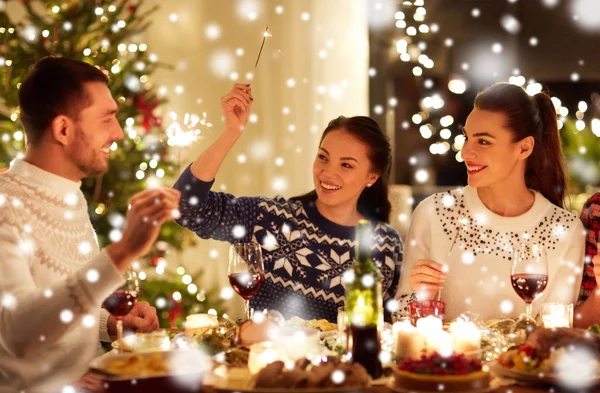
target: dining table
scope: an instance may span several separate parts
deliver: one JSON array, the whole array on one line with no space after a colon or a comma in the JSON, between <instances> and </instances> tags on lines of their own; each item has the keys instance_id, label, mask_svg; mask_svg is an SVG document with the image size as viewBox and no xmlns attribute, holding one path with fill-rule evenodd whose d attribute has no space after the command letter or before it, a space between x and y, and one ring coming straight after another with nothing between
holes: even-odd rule
<instances>
[{"instance_id":1,"label":"dining table","mask_svg":"<svg viewBox=\"0 0 600 393\"><path fill-rule=\"evenodd\" d=\"M89 393L135 393L139 392L150 393L221 393L224 392L212 386L203 386L196 389L184 389L180 387L172 385L171 381L160 378L158 379L153 378L146 380L141 379L132 384L119 384L105 385L101 388L88 390ZM485 390L486 393L571 393L575 392L600 393L600 386L595 387L585 390L563 390L558 387L526 385L516 385L502 386ZM384 385L376 385L365 389L357 389L356 392L371 393L394 393L395 391ZM251 393L253 389L239 389L235 391L242 393L247 392ZM348 393L353 391L346 389L340 389L340 392ZM302 391L299 389L293 389L294 393ZM335 392L335 390L330 390L331 393Z\"/></svg>"}]
</instances>

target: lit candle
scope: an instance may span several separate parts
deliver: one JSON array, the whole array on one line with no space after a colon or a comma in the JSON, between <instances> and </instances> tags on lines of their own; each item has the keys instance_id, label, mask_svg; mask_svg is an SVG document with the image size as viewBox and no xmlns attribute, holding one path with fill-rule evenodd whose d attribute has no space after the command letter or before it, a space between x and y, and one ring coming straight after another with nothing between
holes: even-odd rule
<instances>
[{"instance_id":1,"label":"lit candle","mask_svg":"<svg viewBox=\"0 0 600 393\"><path fill-rule=\"evenodd\" d=\"M452 336L443 330L443 324L440 318L432 316L426 316L428 317L418 319L416 325L417 330L424 336L426 353L429 355L435 352L442 354L452 354Z\"/></svg>"},{"instance_id":2,"label":"lit candle","mask_svg":"<svg viewBox=\"0 0 600 393\"><path fill-rule=\"evenodd\" d=\"M545 328L561 328L565 327L567 328L572 327L573 313L573 304L548 303L544 303L542 310L542 323Z\"/></svg>"},{"instance_id":3,"label":"lit candle","mask_svg":"<svg viewBox=\"0 0 600 393\"><path fill-rule=\"evenodd\" d=\"M217 316L209 314L191 314L186 317L185 328L186 333L193 334L196 330L200 329L207 330L211 328L215 328L219 325L218 321Z\"/></svg>"},{"instance_id":4,"label":"lit candle","mask_svg":"<svg viewBox=\"0 0 600 393\"><path fill-rule=\"evenodd\" d=\"M481 347L481 332L473 322L459 320L450 324L450 332L454 341L454 351L460 354L464 354L476 358Z\"/></svg>"},{"instance_id":5,"label":"lit candle","mask_svg":"<svg viewBox=\"0 0 600 393\"><path fill-rule=\"evenodd\" d=\"M301 358L310 357L321 350L320 340L318 332L311 332L307 334L304 330L284 329L284 332L278 337L272 340L273 345L278 351L281 356L289 360L294 361Z\"/></svg>"},{"instance_id":6,"label":"lit candle","mask_svg":"<svg viewBox=\"0 0 600 393\"><path fill-rule=\"evenodd\" d=\"M412 325L409 321L405 321L401 322L398 322L393 325L393 333L395 341L394 345L396 358L401 359L406 358L419 359L425 348L425 337L421 334L417 328Z\"/></svg>"},{"instance_id":7,"label":"lit candle","mask_svg":"<svg viewBox=\"0 0 600 393\"><path fill-rule=\"evenodd\" d=\"M454 342L453 338L451 334L443 330L440 330L436 332L431 332L426 338L426 351L427 355L431 355L436 352L445 357L452 355L454 348Z\"/></svg>"},{"instance_id":8,"label":"lit candle","mask_svg":"<svg viewBox=\"0 0 600 393\"><path fill-rule=\"evenodd\" d=\"M422 332L426 333L432 333L443 330L443 325L442 320L438 318L433 316L426 316L428 317L418 319L416 325L417 329Z\"/></svg>"},{"instance_id":9,"label":"lit candle","mask_svg":"<svg viewBox=\"0 0 600 393\"><path fill-rule=\"evenodd\" d=\"M262 342L250 346L249 358L248 359L248 369L252 375L256 374L263 368L269 364L274 362L278 360L286 360L281 353L277 347L271 342Z\"/></svg>"}]
</instances>

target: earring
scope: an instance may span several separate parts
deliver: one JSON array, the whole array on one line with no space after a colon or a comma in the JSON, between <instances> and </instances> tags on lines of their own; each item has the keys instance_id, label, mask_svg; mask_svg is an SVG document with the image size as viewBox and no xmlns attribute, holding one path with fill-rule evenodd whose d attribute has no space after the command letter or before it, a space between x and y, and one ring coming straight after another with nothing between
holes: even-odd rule
<instances>
[{"instance_id":1,"label":"earring","mask_svg":"<svg viewBox=\"0 0 600 393\"><path fill-rule=\"evenodd\" d=\"M369 183L365 186L370 187L371 187L371 185L373 184Z\"/></svg>"}]
</instances>

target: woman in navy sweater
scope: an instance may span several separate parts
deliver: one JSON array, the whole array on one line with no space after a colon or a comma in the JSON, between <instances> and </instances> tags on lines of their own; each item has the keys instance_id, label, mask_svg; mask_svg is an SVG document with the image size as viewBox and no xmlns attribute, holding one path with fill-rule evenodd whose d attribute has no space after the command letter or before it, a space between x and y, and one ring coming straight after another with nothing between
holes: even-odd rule
<instances>
[{"instance_id":1,"label":"woman in navy sweater","mask_svg":"<svg viewBox=\"0 0 600 393\"><path fill-rule=\"evenodd\" d=\"M338 118L331 121L324 131L313 167L313 178L315 189L307 194L287 200L282 197L239 197L211 190L216 175L224 159L240 136L247 123L253 101L250 85L236 84L228 94L221 99L221 107L225 120L225 129L216 141L201 154L182 174L174 186L182 192L180 207L182 215L178 222L201 237L231 242L255 242L262 245L265 280L250 304L255 309L277 309L287 318L298 316L305 319L325 319L334 322L337 316L337 309L344 304L344 290L342 274L353 266L355 240L354 227L360 219L368 219L373 225L372 257L382 276L384 300L393 299L399 279L402 256L402 242L397 232L388 224L391 207L388 197L388 182L391 157L390 142L375 121L367 117ZM393 310L393 301L388 308Z\"/></svg>"}]
</instances>

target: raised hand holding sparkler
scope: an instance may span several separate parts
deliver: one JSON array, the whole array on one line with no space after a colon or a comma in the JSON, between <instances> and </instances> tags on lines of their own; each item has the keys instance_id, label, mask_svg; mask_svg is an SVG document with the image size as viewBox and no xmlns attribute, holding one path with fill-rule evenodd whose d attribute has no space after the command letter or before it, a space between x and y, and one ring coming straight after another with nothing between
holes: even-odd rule
<instances>
[{"instance_id":1,"label":"raised hand holding sparkler","mask_svg":"<svg viewBox=\"0 0 600 393\"><path fill-rule=\"evenodd\" d=\"M225 118L225 130L233 130L236 132L241 132L245 127L248 121L254 98L253 98L250 84L234 84L234 85L228 94L222 97L220 103L221 109Z\"/></svg>"}]
</instances>

